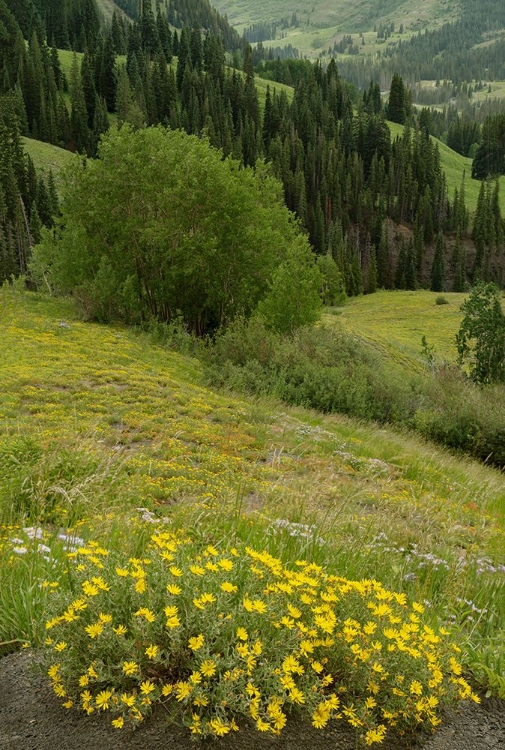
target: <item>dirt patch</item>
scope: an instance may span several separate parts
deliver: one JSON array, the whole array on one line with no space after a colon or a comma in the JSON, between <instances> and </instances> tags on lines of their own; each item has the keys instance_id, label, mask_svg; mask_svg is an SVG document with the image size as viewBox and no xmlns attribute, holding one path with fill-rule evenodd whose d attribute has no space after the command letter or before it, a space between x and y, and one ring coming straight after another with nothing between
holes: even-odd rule
<instances>
[{"instance_id":1,"label":"dirt patch","mask_svg":"<svg viewBox=\"0 0 505 750\"><path fill-rule=\"evenodd\" d=\"M261 735L255 731L244 730L219 740L210 740L199 743L193 742L187 729L168 725L166 714L161 710L134 732L113 729L105 717L88 717L73 709L64 709L52 692L48 680L35 669L33 652L25 651L0 658L0 750L340 750L356 750L355 734L338 725L323 731L315 730L309 725L295 721L289 723L279 738ZM384 750L495 750L505 750L505 701L490 699L478 706L472 703L465 704L447 718L442 726L434 736L417 736L408 740L389 738L380 747Z\"/></svg>"}]
</instances>

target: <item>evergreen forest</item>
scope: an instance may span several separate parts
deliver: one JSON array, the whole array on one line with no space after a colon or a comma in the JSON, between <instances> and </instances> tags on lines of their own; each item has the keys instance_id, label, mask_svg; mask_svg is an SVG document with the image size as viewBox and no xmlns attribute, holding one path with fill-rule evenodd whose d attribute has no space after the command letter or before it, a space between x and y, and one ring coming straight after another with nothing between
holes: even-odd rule
<instances>
[{"instance_id":1,"label":"evergreen forest","mask_svg":"<svg viewBox=\"0 0 505 750\"><path fill-rule=\"evenodd\" d=\"M327 63L298 59L267 59L229 27L225 19L205 3L171 3L154 14L150 3L140 3L133 20L118 10L105 25L93 0L44 4L44 9L27 0L22 4L1 0L0 12L4 41L0 53L2 120L2 174L1 279L25 271L31 245L38 239L40 225L50 226L58 204L53 180L35 176L32 164L22 156L20 136L27 136L95 157L101 135L113 124L129 123L134 127L163 125L208 138L210 144L250 168L263 159L283 185L285 201L307 233L316 255L333 258L348 296L374 292L378 288L451 290L461 291L478 278L503 283L503 225L496 176L504 171L503 115L491 115L482 125L457 118L448 129L447 140L461 153L475 152L472 176L483 181L474 221L465 204L465 174L459 186L448 188L436 140L432 139L438 112L413 106L411 91L397 72L392 77L386 104L378 83L371 80L362 92L344 78L334 59ZM461 28L474 35L483 31L470 12ZM255 82L259 73L271 81L261 99ZM65 70L58 48L74 50ZM404 130L393 138L387 120L402 124ZM446 32L434 32L439 45ZM292 88L275 86L287 80Z\"/></svg>"}]
</instances>

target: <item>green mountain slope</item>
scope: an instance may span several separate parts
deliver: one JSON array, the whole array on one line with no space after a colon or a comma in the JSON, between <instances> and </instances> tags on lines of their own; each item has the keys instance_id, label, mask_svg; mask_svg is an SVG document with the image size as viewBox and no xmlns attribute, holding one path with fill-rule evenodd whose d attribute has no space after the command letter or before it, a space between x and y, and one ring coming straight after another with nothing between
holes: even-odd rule
<instances>
[{"instance_id":1,"label":"green mountain slope","mask_svg":"<svg viewBox=\"0 0 505 750\"><path fill-rule=\"evenodd\" d=\"M147 507L152 517L168 517L175 528L186 527L212 541L240 539L292 560L307 556L341 575L377 579L421 602L430 601L430 618L458 622L457 637L475 671L485 660L495 673L501 669L496 649L505 628L503 585L493 566L504 560L505 484L502 474L484 466L452 457L408 435L264 401L241 399L206 389L198 362L155 346L127 329L79 322L69 303L4 288L0 296L2 361L0 368L0 567L1 592L9 592L10 607L0 607L0 641L30 637L45 614L29 592L32 583L56 572L39 570L30 580L30 559L13 577L10 524L43 526L46 532L78 523L78 534L99 539L106 546L124 543L120 524L129 522L131 553L137 558L154 527L141 529L134 520ZM478 623L469 621L460 601L469 600L480 612ZM26 626L26 602L34 604ZM464 647L471 637L472 650Z\"/></svg>"},{"instance_id":2,"label":"green mountain slope","mask_svg":"<svg viewBox=\"0 0 505 750\"><path fill-rule=\"evenodd\" d=\"M58 176L62 169L72 162L75 158L74 154L66 150L48 143L28 138L23 138L23 143L25 151L32 159L37 170L47 173L50 169L52 171L57 182L58 182Z\"/></svg>"},{"instance_id":3,"label":"green mountain slope","mask_svg":"<svg viewBox=\"0 0 505 750\"><path fill-rule=\"evenodd\" d=\"M260 21L279 21L283 18L289 19L293 13L297 14L301 27L306 25L317 28L335 27L346 32L371 30L375 24L396 22L413 26L423 27L428 24L433 27L450 20L454 20L459 8L459 0L427 0L421 5L414 6L404 0L367 0L356 3L350 3L345 0L315 0L311 3L304 3L299 0L253 0L214 0L214 5L220 13L225 13L232 24L241 27Z\"/></svg>"},{"instance_id":4,"label":"green mountain slope","mask_svg":"<svg viewBox=\"0 0 505 750\"><path fill-rule=\"evenodd\" d=\"M438 139L434 139L437 143L439 148L442 166L446 176L449 195L452 199L455 187L460 191L464 175L465 198L467 207L471 213L475 212L481 183L477 180L471 178L472 159L463 156L454 151ZM502 214L505 214L505 178L503 175L500 179L500 202ZM388 123L391 133L392 139L402 134L403 130L403 126L390 122Z\"/></svg>"}]
</instances>

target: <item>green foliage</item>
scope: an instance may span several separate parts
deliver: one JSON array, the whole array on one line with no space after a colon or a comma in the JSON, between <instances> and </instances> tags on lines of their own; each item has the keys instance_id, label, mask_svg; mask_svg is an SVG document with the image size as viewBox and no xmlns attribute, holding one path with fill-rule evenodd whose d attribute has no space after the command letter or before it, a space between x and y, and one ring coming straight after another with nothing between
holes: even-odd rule
<instances>
[{"instance_id":1,"label":"green foliage","mask_svg":"<svg viewBox=\"0 0 505 750\"><path fill-rule=\"evenodd\" d=\"M458 352L458 362L460 366L468 365L470 377L477 383L486 384L505 381L505 317L501 307L500 292L495 285L482 283L474 287L468 299L460 306L464 316L456 340Z\"/></svg>"},{"instance_id":2,"label":"green foliage","mask_svg":"<svg viewBox=\"0 0 505 750\"><path fill-rule=\"evenodd\" d=\"M482 130L482 143L478 148L472 163L472 178L482 180L489 176L497 176L505 173L505 115L495 115L486 118Z\"/></svg>"},{"instance_id":3,"label":"green foliage","mask_svg":"<svg viewBox=\"0 0 505 750\"><path fill-rule=\"evenodd\" d=\"M108 461L103 462L89 450L60 447L57 451L43 450L40 443L29 437L3 438L0 444L0 469L3 479L0 489L0 523L10 523L22 521L29 524L62 522L72 525L80 518L86 508L92 505L96 506L102 499L107 506L117 489L115 472ZM105 490L106 496L102 497Z\"/></svg>"},{"instance_id":4,"label":"green foliage","mask_svg":"<svg viewBox=\"0 0 505 750\"><path fill-rule=\"evenodd\" d=\"M159 127L134 131L127 125L111 132L102 140L98 160L87 162L73 170L63 206L59 233L46 236L36 251L32 267L35 277L45 277L55 289L73 293L80 299L88 317L104 320L119 317L133 322L153 318L169 322L180 314L186 326L201 335L227 324L238 314L249 315L264 297L262 312L274 328L287 330L316 319L320 305L317 291L320 279L308 244L282 201L280 184L258 163L256 170L240 168L239 163L213 149L205 140Z\"/></svg>"},{"instance_id":5,"label":"green foliage","mask_svg":"<svg viewBox=\"0 0 505 750\"><path fill-rule=\"evenodd\" d=\"M276 396L289 404L305 406L327 413L340 413L355 417L414 429L427 439L500 467L505 465L505 450L504 409L496 406L502 402L501 391L483 391L471 382L455 367L437 365L433 348L423 336L423 354L429 365L430 375L422 379L395 372L386 360L357 338L341 333L333 327L301 328L293 335L283 335L270 330L259 317L248 321L238 320L216 339L214 345L201 353L208 377L212 384L250 393Z\"/></svg>"},{"instance_id":6,"label":"green foliage","mask_svg":"<svg viewBox=\"0 0 505 750\"><path fill-rule=\"evenodd\" d=\"M320 293L323 304L327 306L334 306L344 304L346 299L345 284L341 273L337 265L330 254L326 254L317 258L317 265L322 277L320 288Z\"/></svg>"},{"instance_id":7,"label":"green foliage","mask_svg":"<svg viewBox=\"0 0 505 750\"><path fill-rule=\"evenodd\" d=\"M290 404L302 405L325 412L338 412L365 419L372 419L382 422L406 421L412 412L409 390L385 372L379 357L358 340L342 334L328 327L301 328L293 335L284 335L269 331L263 320L255 318L249 321L239 320L217 338L214 347L208 350L204 358L208 376L212 383L244 390L248 392L275 395Z\"/></svg>"},{"instance_id":8,"label":"green foliage","mask_svg":"<svg viewBox=\"0 0 505 750\"><path fill-rule=\"evenodd\" d=\"M392 79L390 93L387 108L387 119L398 124L404 124L410 112L410 106L408 93L405 88L404 83L400 75L395 73Z\"/></svg>"},{"instance_id":9,"label":"green foliage","mask_svg":"<svg viewBox=\"0 0 505 750\"><path fill-rule=\"evenodd\" d=\"M322 306L322 302L318 291L322 280L321 274L314 263L314 259L305 239L301 237L289 250L286 258L274 272L270 288L266 296L258 305L258 312L265 320L268 327L280 333L291 333L302 326L314 324L320 317Z\"/></svg>"}]
</instances>

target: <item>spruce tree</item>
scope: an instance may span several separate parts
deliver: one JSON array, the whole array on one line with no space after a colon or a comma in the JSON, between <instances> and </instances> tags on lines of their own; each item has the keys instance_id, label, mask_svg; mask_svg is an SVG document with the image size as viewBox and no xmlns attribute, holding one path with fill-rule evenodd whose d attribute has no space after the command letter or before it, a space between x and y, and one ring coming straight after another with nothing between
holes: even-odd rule
<instances>
[{"instance_id":1,"label":"spruce tree","mask_svg":"<svg viewBox=\"0 0 505 750\"><path fill-rule=\"evenodd\" d=\"M466 254L462 244L461 235L461 230L458 228L456 235L456 239L453 251L453 263L454 273L453 292L462 292L466 291Z\"/></svg>"},{"instance_id":2,"label":"spruce tree","mask_svg":"<svg viewBox=\"0 0 505 750\"><path fill-rule=\"evenodd\" d=\"M90 145L90 134L87 121L87 112L78 61L76 53L74 52L71 71L70 82L70 92L71 110L70 123L72 143L73 149L80 153L86 153Z\"/></svg>"},{"instance_id":3,"label":"spruce tree","mask_svg":"<svg viewBox=\"0 0 505 750\"><path fill-rule=\"evenodd\" d=\"M404 83L402 78L399 74L395 73L392 79L388 104L387 106L386 115L389 120L400 124L404 124L407 116L406 95Z\"/></svg>"},{"instance_id":4,"label":"spruce tree","mask_svg":"<svg viewBox=\"0 0 505 750\"><path fill-rule=\"evenodd\" d=\"M445 288L445 244L443 235L441 231L438 231L433 262L431 272L431 281L430 290L437 292L442 292Z\"/></svg>"}]
</instances>

